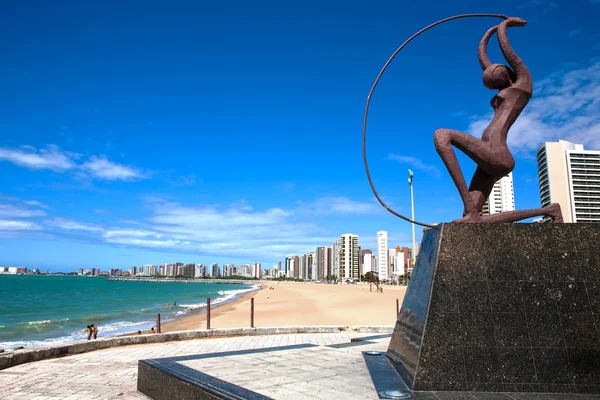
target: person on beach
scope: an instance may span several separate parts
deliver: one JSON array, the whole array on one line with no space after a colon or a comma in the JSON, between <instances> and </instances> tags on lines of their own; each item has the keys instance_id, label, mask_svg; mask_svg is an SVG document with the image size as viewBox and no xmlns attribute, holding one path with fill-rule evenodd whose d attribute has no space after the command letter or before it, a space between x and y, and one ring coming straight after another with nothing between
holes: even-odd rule
<instances>
[{"instance_id":1,"label":"person on beach","mask_svg":"<svg viewBox=\"0 0 600 400\"><path fill-rule=\"evenodd\" d=\"M98 328L93 324L91 326L93 334L94 339L97 339L98 332Z\"/></svg>"},{"instance_id":2,"label":"person on beach","mask_svg":"<svg viewBox=\"0 0 600 400\"><path fill-rule=\"evenodd\" d=\"M156 333L154 327L152 327L150 331L150 333Z\"/></svg>"},{"instance_id":3,"label":"person on beach","mask_svg":"<svg viewBox=\"0 0 600 400\"><path fill-rule=\"evenodd\" d=\"M168 301L166 304L167 307L170 307L170 303Z\"/></svg>"},{"instance_id":4,"label":"person on beach","mask_svg":"<svg viewBox=\"0 0 600 400\"><path fill-rule=\"evenodd\" d=\"M138 330L137 334L140 335L142 334L141 330Z\"/></svg>"},{"instance_id":5,"label":"person on beach","mask_svg":"<svg viewBox=\"0 0 600 400\"><path fill-rule=\"evenodd\" d=\"M91 337L93 332L92 327L89 325L88 325L85 330L85 332L87 335L87 340L90 340Z\"/></svg>"},{"instance_id":6,"label":"person on beach","mask_svg":"<svg viewBox=\"0 0 600 400\"><path fill-rule=\"evenodd\" d=\"M173 302L173 307L176 307L177 305L176 301Z\"/></svg>"}]
</instances>

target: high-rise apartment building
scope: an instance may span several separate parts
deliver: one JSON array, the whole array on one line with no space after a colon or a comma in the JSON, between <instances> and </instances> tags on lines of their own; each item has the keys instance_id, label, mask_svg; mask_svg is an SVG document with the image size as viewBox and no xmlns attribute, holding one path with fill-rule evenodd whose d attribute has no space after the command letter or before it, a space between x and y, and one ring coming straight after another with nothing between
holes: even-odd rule
<instances>
[{"instance_id":1,"label":"high-rise apartment building","mask_svg":"<svg viewBox=\"0 0 600 400\"><path fill-rule=\"evenodd\" d=\"M340 242L341 252L340 257L339 276L343 279L359 279L360 262L359 258L358 235L352 234L342 234Z\"/></svg>"},{"instance_id":2,"label":"high-rise apartment building","mask_svg":"<svg viewBox=\"0 0 600 400\"><path fill-rule=\"evenodd\" d=\"M371 269L366 270L365 267L365 259L370 258L366 256L368 255L372 255L372 251L369 249L361 249L359 253L360 263L360 273L361 277L363 275L367 272L371 270Z\"/></svg>"},{"instance_id":3,"label":"high-rise apartment building","mask_svg":"<svg viewBox=\"0 0 600 400\"><path fill-rule=\"evenodd\" d=\"M341 245L341 241L336 239L333 243L333 244L331 252L331 264L332 266L331 275L340 278L340 265Z\"/></svg>"},{"instance_id":4,"label":"high-rise apartment building","mask_svg":"<svg viewBox=\"0 0 600 400\"><path fill-rule=\"evenodd\" d=\"M387 231L378 231L377 234L377 268L378 276L380 280L388 280L388 244Z\"/></svg>"},{"instance_id":5,"label":"high-rise apartment building","mask_svg":"<svg viewBox=\"0 0 600 400\"><path fill-rule=\"evenodd\" d=\"M362 264L362 268L361 275L365 275L366 273L371 272L373 271L375 267L374 263L374 259L373 255L369 252L370 253L366 253L363 255Z\"/></svg>"},{"instance_id":6,"label":"high-rise apartment building","mask_svg":"<svg viewBox=\"0 0 600 400\"><path fill-rule=\"evenodd\" d=\"M261 264L259 263L255 263L253 267L251 276L254 278L261 278L261 271L262 273Z\"/></svg>"},{"instance_id":7,"label":"high-rise apartment building","mask_svg":"<svg viewBox=\"0 0 600 400\"><path fill-rule=\"evenodd\" d=\"M316 281L324 280L326 276L330 274L330 270L331 250L329 247L318 247L315 256L316 272L316 276L313 276L313 280L318 280Z\"/></svg>"},{"instance_id":8,"label":"high-rise apartment building","mask_svg":"<svg viewBox=\"0 0 600 400\"><path fill-rule=\"evenodd\" d=\"M298 256L292 256L290 264L290 277L299 278L300 276L300 257Z\"/></svg>"},{"instance_id":9,"label":"high-rise apartment building","mask_svg":"<svg viewBox=\"0 0 600 400\"><path fill-rule=\"evenodd\" d=\"M576 144L566 141L560 140L556 142L547 142L542 145L537 153L538 174L540 186L540 195L542 208L556 202L560 204L564 222L600 222L600 151L585 150L583 144ZM549 218L544 218L544 221L549 221Z\"/></svg>"},{"instance_id":10,"label":"high-rise apartment building","mask_svg":"<svg viewBox=\"0 0 600 400\"><path fill-rule=\"evenodd\" d=\"M512 172L505 176L495 183L489 197L484 204L480 215L489 215L501 212L515 210L514 191Z\"/></svg>"}]
</instances>

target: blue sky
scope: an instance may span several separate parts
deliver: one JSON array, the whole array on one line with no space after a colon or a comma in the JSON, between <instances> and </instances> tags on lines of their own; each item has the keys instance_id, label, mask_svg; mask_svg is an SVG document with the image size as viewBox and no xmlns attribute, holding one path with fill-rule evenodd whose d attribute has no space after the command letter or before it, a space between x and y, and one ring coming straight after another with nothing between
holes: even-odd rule
<instances>
[{"instance_id":1,"label":"blue sky","mask_svg":"<svg viewBox=\"0 0 600 400\"><path fill-rule=\"evenodd\" d=\"M526 18L528 26L509 30L509 39L534 76L534 97L508 137L518 162L514 174L516 207L522 209L540 206L533 154L542 142L565 138L600 149L600 31L595 23L600 15L600 0L550 1L534 0L493 2L395 1L321 2L136 2L25 1L3 6L0 15L0 225L0 264L67 270L79 267L122 268L149 263L181 262L263 262L267 268L287 255L307 252L331 242L345 232L357 233L362 247L374 247L377 230L388 230L391 246L411 244L411 226L380 208L368 185L361 158L361 125L366 96L382 64L407 37L431 22L463 12L501 13ZM370 167L380 195L401 213L410 214L407 168L415 170L416 219L427 222L449 221L461 216L463 205L433 145L432 133L441 126L480 135L490 117L489 101L495 93L483 87L476 49L483 33L500 20L484 18L449 22L419 37L397 57L380 83L371 105L368 147ZM489 51L493 62L504 63L493 39ZM472 162L461 156L461 164L469 180L474 168Z\"/></svg>"}]
</instances>

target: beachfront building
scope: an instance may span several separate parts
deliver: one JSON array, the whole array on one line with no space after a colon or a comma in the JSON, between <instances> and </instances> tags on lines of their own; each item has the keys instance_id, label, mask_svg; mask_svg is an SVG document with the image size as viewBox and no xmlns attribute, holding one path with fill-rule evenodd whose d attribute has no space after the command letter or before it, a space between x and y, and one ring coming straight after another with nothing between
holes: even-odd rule
<instances>
[{"instance_id":1,"label":"beachfront building","mask_svg":"<svg viewBox=\"0 0 600 400\"><path fill-rule=\"evenodd\" d=\"M220 272L220 267L218 263L215 263L211 265L210 272L210 277L215 278L216 278L220 277L221 273Z\"/></svg>"},{"instance_id":2,"label":"beachfront building","mask_svg":"<svg viewBox=\"0 0 600 400\"><path fill-rule=\"evenodd\" d=\"M362 249L359 251L360 265L360 274L361 276L365 274L367 272L371 270L369 267L368 271L365 266L365 259L369 258L369 263L371 258L367 257L367 254L371 256L372 252L370 249Z\"/></svg>"},{"instance_id":3,"label":"beachfront building","mask_svg":"<svg viewBox=\"0 0 600 400\"><path fill-rule=\"evenodd\" d=\"M305 253L302 258L301 262L302 268L302 279L309 280L313 279L312 278L312 271L311 267L315 262L314 263L315 256L315 252L310 252L312 253Z\"/></svg>"},{"instance_id":4,"label":"beachfront building","mask_svg":"<svg viewBox=\"0 0 600 400\"><path fill-rule=\"evenodd\" d=\"M482 208L481 215L489 215L507 211L515 211L514 192L513 179L512 172L505 176L495 183L489 197L484 204Z\"/></svg>"},{"instance_id":5,"label":"beachfront building","mask_svg":"<svg viewBox=\"0 0 600 400\"><path fill-rule=\"evenodd\" d=\"M322 247L318 247L315 256L315 262L317 266L316 275L317 276L313 276L313 280L317 280L320 281L325 279L327 275L330 275L331 269L331 248L323 246Z\"/></svg>"},{"instance_id":6,"label":"beachfront building","mask_svg":"<svg viewBox=\"0 0 600 400\"><path fill-rule=\"evenodd\" d=\"M340 245L340 256L339 277L343 280L354 280L359 279L360 265L359 256L358 235L354 234L347 234L341 234Z\"/></svg>"},{"instance_id":7,"label":"beachfront building","mask_svg":"<svg viewBox=\"0 0 600 400\"><path fill-rule=\"evenodd\" d=\"M388 280L388 274L388 238L387 231L377 231L377 256L378 262L377 269L379 280Z\"/></svg>"},{"instance_id":8,"label":"beachfront building","mask_svg":"<svg viewBox=\"0 0 600 400\"><path fill-rule=\"evenodd\" d=\"M251 277L254 278L261 278L261 264L259 263L255 263L252 269Z\"/></svg>"},{"instance_id":9,"label":"beachfront building","mask_svg":"<svg viewBox=\"0 0 600 400\"><path fill-rule=\"evenodd\" d=\"M194 278L200 278L204 277L205 271L206 269L204 265L202 264L196 264L194 270Z\"/></svg>"},{"instance_id":10,"label":"beachfront building","mask_svg":"<svg viewBox=\"0 0 600 400\"><path fill-rule=\"evenodd\" d=\"M298 279L300 275L300 259L298 256L294 255L291 259L290 264L290 277L292 277L296 279Z\"/></svg>"},{"instance_id":11,"label":"beachfront building","mask_svg":"<svg viewBox=\"0 0 600 400\"><path fill-rule=\"evenodd\" d=\"M375 266L373 262L374 258L370 251L368 252L370 253L364 253L362 260L362 266L361 275L364 276L367 272L372 272Z\"/></svg>"},{"instance_id":12,"label":"beachfront building","mask_svg":"<svg viewBox=\"0 0 600 400\"><path fill-rule=\"evenodd\" d=\"M541 206L544 207L556 202L560 204L564 222L569 223L585 222L590 223L600 223L600 151L590 150L585 150L583 145L560 140L556 142L545 142L537 152L537 159ZM544 218L543 222L549 222L550 218Z\"/></svg>"},{"instance_id":13,"label":"beachfront building","mask_svg":"<svg viewBox=\"0 0 600 400\"><path fill-rule=\"evenodd\" d=\"M339 279L340 275L339 272L340 266L341 244L341 240L337 240L333 242L333 244L331 252L331 274Z\"/></svg>"}]
</instances>

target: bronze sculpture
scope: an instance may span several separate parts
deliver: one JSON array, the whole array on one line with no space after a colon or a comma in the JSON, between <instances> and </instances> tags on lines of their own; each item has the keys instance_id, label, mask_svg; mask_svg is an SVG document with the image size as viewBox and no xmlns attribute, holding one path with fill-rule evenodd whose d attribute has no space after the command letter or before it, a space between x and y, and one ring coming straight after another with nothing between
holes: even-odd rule
<instances>
[{"instance_id":1,"label":"bronze sculpture","mask_svg":"<svg viewBox=\"0 0 600 400\"><path fill-rule=\"evenodd\" d=\"M492 215L480 216L481 210L495 183L514 169L515 161L507 146L507 137L509 130L528 103L532 95L532 79L527 67L511 47L507 37L507 28L515 26L522 27L526 25L526 21L520 18L494 14L467 14L444 19L428 26L415 34L400 46L384 66L376 80L368 97L363 127L363 158L372 190L381 204L389 211L395 215L410 222L424 226L435 227L408 218L390 209L380 198L375 189L371 179L366 158L366 125L369 103L374 90L383 73L391 61L406 44L423 32L441 23L460 18L487 16L503 18L503 22L487 31L480 42L478 51L479 61L483 71L483 83L488 89L500 91L492 99L490 103L494 111L494 117L480 139L459 131L447 129L438 129L434 134L435 147L449 172L458 190L464 205L463 217L452 222L481 222L508 223L539 216L547 216L555 222L563 222L560 205L555 203L543 208L502 212ZM454 151L453 146L462 151L478 165L468 188ZM492 64L487 55L487 46L490 39L496 33L503 54L509 65Z\"/></svg>"}]
</instances>

